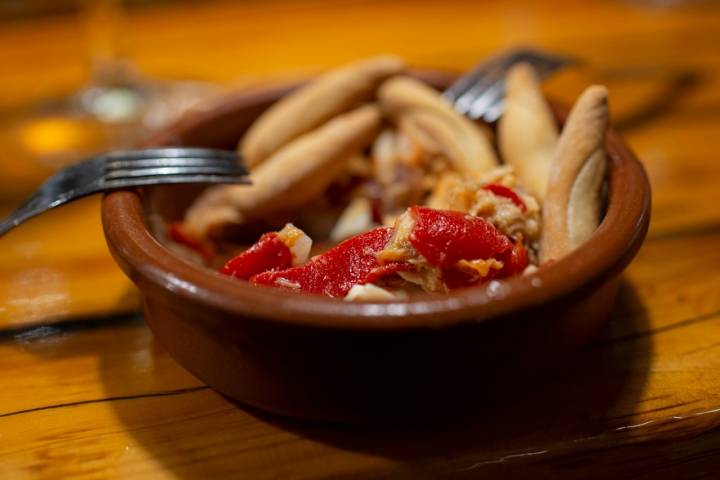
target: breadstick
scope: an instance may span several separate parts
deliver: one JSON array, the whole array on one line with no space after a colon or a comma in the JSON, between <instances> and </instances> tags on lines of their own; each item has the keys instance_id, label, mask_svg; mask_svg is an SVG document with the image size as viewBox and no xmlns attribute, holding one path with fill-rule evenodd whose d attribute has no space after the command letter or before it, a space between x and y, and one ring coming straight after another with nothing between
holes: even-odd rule
<instances>
[{"instance_id":1,"label":"breadstick","mask_svg":"<svg viewBox=\"0 0 720 480\"><path fill-rule=\"evenodd\" d=\"M396 164L398 152L396 133L392 130L385 128L377 137L374 142L372 147L373 169L374 176L381 185L389 185L395 182L396 168Z\"/></svg>"},{"instance_id":2,"label":"breadstick","mask_svg":"<svg viewBox=\"0 0 720 480\"><path fill-rule=\"evenodd\" d=\"M519 183L542 203L547 185L550 168L557 145L558 133L554 117L542 93L537 76L532 66L526 63L521 63L512 67L506 77L505 110L498 124L498 142L501 155L505 162L514 167Z\"/></svg>"},{"instance_id":3,"label":"breadstick","mask_svg":"<svg viewBox=\"0 0 720 480\"><path fill-rule=\"evenodd\" d=\"M560 137L557 150L551 167L543 210L543 225L540 258L543 263L549 260L558 259L571 251L590 237L599 223L602 184L607 164L605 149L605 140L608 124L607 88L600 86L591 86L584 91L572 109Z\"/></svg>"},{"instance_id":4,"label":"breadstick","mask_svg":"<svg viewBox=\"0 0 720 480\"><path fill-rule=\"evenodd\" d=\"M489 130L477 125L454 111L452 107L442 99L436 91L418 80L408 77L395 77L383 82L378 91L378 96L382 110L412 138L414 132L426 134L432 141L442 155L448 158L455 169L462 173L483 173L497 166L497 160L491 143Z\"/></svg>"},{"instance_id":5,"label":"breadstick","mask_svg":"<svg viewBox=\"0 0 720 480\"><path fill-rule=\"evenodd\" d=\"M353 63L327 73L277 102L255 121L241 141L239 149L247 166L251 168L261 163L288 142L317 127L339 114L354 108L358 103L372 99L375 90L383 80L402 71L405 65L401 59L390 56L379 56Z\"/></svg>"},{"instance_id":6,"label":"breadstick","mask_svg":"<svg viewBox=\"0 0 720 480\"><path fill-rule=\"evenodd\" d=\"M296 206L320 194L344 168L346 162L352 155L370 144L379 131L382 118L379 108L375 105L367 105L336 117L322 126L294 140L273 155L251 173L252 185L216 186L205 191L187 212L183 228L191 235L202 239L212 227L230 223L243 223L249 218L258 218L280 210Z\"/></svg>"}]
</instances>

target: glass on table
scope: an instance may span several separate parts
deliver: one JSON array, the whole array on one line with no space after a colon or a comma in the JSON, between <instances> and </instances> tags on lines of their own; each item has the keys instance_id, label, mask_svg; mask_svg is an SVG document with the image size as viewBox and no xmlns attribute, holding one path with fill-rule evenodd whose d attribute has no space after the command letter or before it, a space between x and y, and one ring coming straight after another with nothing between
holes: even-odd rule
<instances>
[{"instance_id":1,"label":"glass on table","mask_svg":"<svg viewBox=\"0 0 720 480\"><path fill-rule=\"evenodd\" d=\"M121 0L78 0L77 4L83 25L91 75L87 84L79 90L65 97L45 99L22 111L7 131L16 145L18 153L53 169L62 167L100 150L128 147L138 143L162 127L176 119L184 112L202 100L222 90L220 86L201 81L151 79L140 73L129 59L123 55L121 45L123 36L127 35L125 17L127 13Z\"/></svg>"}]
</instances>

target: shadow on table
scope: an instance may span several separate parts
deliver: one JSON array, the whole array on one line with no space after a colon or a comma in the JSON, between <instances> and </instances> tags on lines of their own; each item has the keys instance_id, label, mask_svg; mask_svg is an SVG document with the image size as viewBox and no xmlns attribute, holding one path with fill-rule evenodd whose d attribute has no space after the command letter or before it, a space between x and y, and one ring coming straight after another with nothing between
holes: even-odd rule
<instances>
[{"instance_id":1,"label":"shadow on table","mask_svg":"<svg viewBox=\"0 0 720 480\"><path fill-rule=\"evenodd\" d=\"M362 451L381 456L422 463L436 463L449 467L455 458L467 463L469 457L489 466L529 460L534 453L570 440L586 439L626 425L644 389L652 355L652 344L649 336L637 333L649 331L648 319L643 305L630 284L623 282L611 320L594 341L574 358L547 376L531 384L519 385L512 391L487 393L492 400L482 405L473 417L464 417L435 424L422 421L399 428L340 428L323 425L312 425L255 411L250 412L259 419L307 438L348 450Z\"/></svg>"},{"instance_id":2,"label":"shadow on table","mask_svg":"<svg viewBox=\"0 0 720 480\"><path fill-rule=\"evenodd\" d=\"M398 474L420 473L424 476L460 472L471 466L474 474L495 473L511 464L525 461L557 445L581 451L584 445L571 443L625 426L644 389L652 353L650 336L641 334L650 329L644 306L630 284L623 282L610 322L592 343L552 376L535 385L523 385L511 392L489 392L487 404L481 405L474 416L428 423L424 420L396 427L348 427L302 422L261 412L238 404L228 405L228 419L235 415L244 417L244 422L221 424L198 421L188 422L163 422L162 411L154 428L137 428L137 407L126 402L112 402L117 414L140 445L177 475L184 478L214 478L228 473L229 465L212 461L214 451L198 452L196 438L202 435L209 440L202 445L248 444L248 433L241 427L251 424L255 434L266 432L269 436L280 430L332 447L398 460ZM177 461L185 453L192 456L195 461ZM113 382L108 379L107 386L111 397ZM262 425L247 418L247 413Z\"/></svg>"}]
</instances>

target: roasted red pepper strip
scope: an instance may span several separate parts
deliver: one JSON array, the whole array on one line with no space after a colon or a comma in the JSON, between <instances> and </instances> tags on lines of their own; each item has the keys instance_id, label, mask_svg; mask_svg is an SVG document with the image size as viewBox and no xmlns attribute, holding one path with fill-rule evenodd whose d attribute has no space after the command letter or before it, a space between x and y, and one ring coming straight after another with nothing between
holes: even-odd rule
<instances>
[{"instance_id":1,"label":"roasted red pepper strip","mask_svg":"<svg viewBox=\"0 0 720 480\"><path fill-rule=\"evenodd\" d=\"M496 184L487 184L482 188L498 196L504 197L509 199L523 211L528 210L525 204L516 192L510 188L500 184Z\"/></svg>"},{"instance_id":2,"label":"roasted red pepper strip","mask_svg":"<svg viewBox=\"0 0 720 480\"><path fill-rule=\"evenodd\" d=\"M292 254L290 250L282 241L277 238L277 232L265 233L252 247L230 260L220 269L220 273L241 279L248 280L253 276L263 272L282 270L289 268L292 264Z\"/></svg>"},{"instance_id":3,"label":"roasted red pepper strip","mask_svg":"<svg viewBox=\"0 0 720 480\"><path fill-rule=\"evenodd\" d=\"M493 278L502 278L523 272L528 264L528 258L526 249L521 242L516 242L511 250L502 255L500 259L504 264L503 268L494 275Z\"/></svg>"},{"instance_id":4,"label":"roasted red pepper strip","mask_svg":"<svg viewBox=\"0 0 720 480\"><path fill-rule=\"evenodd\" d=\"M373 278L372 272L379 267L376 256L378 252L384 248L393 232L391 228L381 227L353 237L343 242L303 265L276 272L267 272L256 275L250 279L253 284L289 288L295 290L310 293L324 294L333 297L344 297L354 285L367 283L369 278Z\"/></svg>"},{"instance_id":5,"label":"roasted red pepper strip","mask_svg":"<svg viewBox=\"0 0 720 480\"><path fill-rule=\"evenodd\" d=\"M472 275L466 272L456 268L449 268L447 269L443 269L441 278L447 289L452 290L458 288L463 288L487 281L492 278L492 270L487 277L480 278L476 275Z\"/></svg>"},{"instance_id":6,"label":"roasted red pepper strip","mask_svg":"<svg viewBox=\"0 0 720 480\"><path fill-rule=\"evenodd\" d=\"M431 265L441 269L443 280L450 289L473 285L479 278L460 270L457 265L460 260L495 259L504 263L501 270L491 270L483 280L499 278L521 272L527 264L527 252L520 243L516 244L483 219L458 212L444 211L416 206L408 210L414 222L408 239L417 252ZM324 294L333 297L343 297L355 285L375 282L402 271L410 271L415 268L407 262L393 262L383 265L378 264L377 255L387 244L393 234L393 229L382 227L356 236L345 241L302 266L281 270L258 261L258 267L262 272L250 277L251 282L258 285L281 287L308 293ZM226 265L226 269L232 270L233 263L256 248L260 251L262 243L281 242L268 234L252 248ZM290 265L291 257L288 249L286 261ZM244 267L248 265L246 261L239 263Z\"/></svg>"},{"instance_id":7,"label":"roasted red pepper strip","mask_svg":"<svg viewBox=\"0 0 720 480\"><path fill-rule=\"evenodd\" d=\"M500 232L488 222L478 217L471 216L460 212L437 210L425 207L415 206L410 208L410 213L415 223L409 238L411 244L431 265L442 268L452 268L461 260L467 260L495 258L512 249L513 245L509 238Z\"/></svg>"},{"instance_id":8,"label":"roasted red pepper strip","mask_svg":"<svg viewBox=\"0 0 720 480\"><path fill-rule=\"evenodd\" d=\"M443 282L451 289L477 284L478 278L457 269L457 263L461 260L496 259L504 263L501 270L492 270L481 280L486 281L493 278L502 278L522 271L527 266L527 252L521 244L513 244L510 239L485 220L458 212L437 210L418 206L410 208L410 212L415 223L409 238L411 244L430 264L441 269Z\"/></svg>"},{"instance_id":9,"label":"roasted red pepper strip","mask_svg":"<svg viewBox=\"0 0 720 480\"><path fill-rule=\"evenodd\" d=\"M392 262L375 268L365 277L363 283L374 283L387 277L402 271L413 271L414 269L411 264L403 262Z\"/></svg>"},{"instance_id":10,"label":"roasted red pepper strip","mask_svg":"<svg viewBox=\"0 0 720 480\"><path fill-rule=\"evenodd\" d=\"M181 223L171 223L168 227L168 235L173 241L199 253L206 261L210 261L214 256L214 250L211 243L196 239L186 233L182 228Z\"/></svg>"}]
</instances>

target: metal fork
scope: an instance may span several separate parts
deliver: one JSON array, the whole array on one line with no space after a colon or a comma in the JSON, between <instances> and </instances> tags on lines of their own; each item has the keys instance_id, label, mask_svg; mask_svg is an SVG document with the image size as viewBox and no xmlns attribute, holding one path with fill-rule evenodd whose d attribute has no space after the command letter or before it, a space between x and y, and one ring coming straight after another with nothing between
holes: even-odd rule
<instances>
[{"instance_id":1,"label":"metal fork","mask_svg":"<svg viewBox=\"0 0 720 480\"><path fill-rule=\"evenodd\" d=\"M109 152L65 168L50 178L22 205L0 223L0 236L27 220L48 210L82 197L97 193L129 188L162 184L219 183L249 183L247 173L236 151L202 148L171 147Z\"/></svg>"},{"instance_id":2,"label":"metal fork","mask_svg":"<svg viewBox=\"0 0 720 480\"><path fill-rule=\"evenodd\" d=\"M495 122L501 115L504 108L503 102L504 94L504 79L509 69L515 64L521 62L526 62L532 65L542 80L564 66L577 62L572 58L525 48L511 50L498 55L480 64L471 71L464 75L443 92L442 96L453 104L456 111L475 120L481 119L487 122Z\"/></svg>"}]
</instances>

